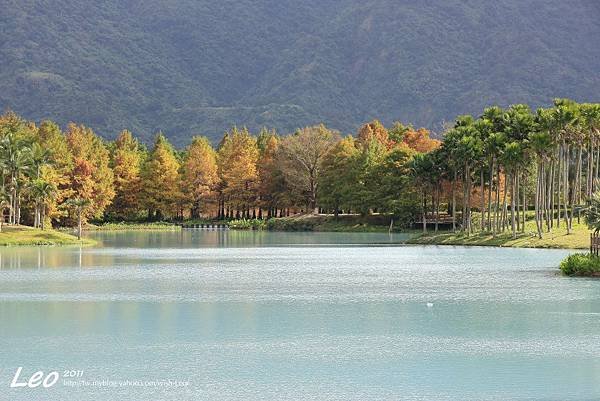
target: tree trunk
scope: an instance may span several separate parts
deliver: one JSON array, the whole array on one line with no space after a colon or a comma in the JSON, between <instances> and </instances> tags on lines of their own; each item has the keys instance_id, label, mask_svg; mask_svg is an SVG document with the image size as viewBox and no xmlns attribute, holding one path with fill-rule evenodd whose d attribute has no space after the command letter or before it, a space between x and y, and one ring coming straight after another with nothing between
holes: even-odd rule
<instances>
[{"instance_id":1,"label":"tree trunk","mask_svg":"<svg viewBox=\"0 0 600 401\"><path fill-rule=\"evenodd\" d=\"M455 168L454 173L454 179L452 185L452 228L453 232L456 232L456 192L457 172Z\"/></svg>"},{"instance_id":2,"label":"tree trunk","mask_svg":"<svg viewBox=\"0 0 600 401\"><path fill-rule=\"evenodd\" d=\"M520 231L521 222L520 215L520 206L519 185L519 174L518 169L515 173L516 189L515 193L516 207L515 214L516 212L516 223L517 231Z\"/></svg>"},{"instance_id":3,"label":"tree trunk","mask_svg":"<svg viewBox=\"0 0 600 401\"><path fill-rule=\"evenodd\" d=\"M423 190L422 201L422 208L423 206L422 213L422 224L423 234L427 233L427 206L426 195L425 190Z\"/></svg>"},{"instance_id":4,"label":"tree trunk","mask_svg":"<svg viewBox=\"0 0 600 401\"><path fill-rule=\"evenodd\" d=\"M505 174L505 181L503 198L502 215L502 225L501 229L503 233L505 232L507 223L507 208L508 210L507 198L509 187L508 188L509 181Z\"/></svg>"},{"instance_id":5,"label":"tree trunk","mask_svg":"<svg viewBox=\"0 0 600 401\"><path fill-rule=\"evenodd\" d=\"M556 176L557 174L557 186L556 190L557 194L557 204L556 204L558 212L556 218L556 224L557 228L560 228L560 224L562 211L561 205L562 205L561 201L563 192L562 189L562 183L564 175L563 170L562 162L563 154L563 148L560 144L558 154L558 162ZM554 214L554 209L553 212Z\"/></svg>"},{"instance_id":6,"label":"tree trunk","mask_svg":"<svg viewBox=\"0 0 600 401\"><path fill-rule=\"evenodd\" d=\"M472 192L471 177L470 167L467 163L466 169L467 191L466 203L467 221L467 236L470 236L472 228L471 219L471 190Z\"/></svg>"},{"instance_id":7,"label":"tree trunk","mask_svg":"<svg viewBox=\"0 0 600 401\"><path fill-rule=\"evenodd\" d=\"M82 212L80 209L78 212L78 229L77 234L78 240L81 240L82 230Z\"/></svg>"},{"instance_id":8,"label":"tree trunk","mask_svg":"<svg viewBox=\"0 0 600 401\"><path fill-rule=\"evenodd\" d=\"M481 168L480 175L481 197L481 222L480 227L482 232L485 231L485 193L484 176L483 165Z\"/></svg>"},{"instance_id":9,"label":"tree trunk","mask_svg":"<svg viewBox=\"0 0 600 401\"><path fill-rule=\"evenodd\" d=\"M516 237L516 225L515 200L516 192L516 174L513 172L511 175L511 179L512 183L511 188L511 224L512 236L514 240Z\"/></svg>"},{"instance_id":10,"label":"tree trunk","mask_svg":"<svg viewBox=\"0 0 600 401\"><path fill-rule=\"evenodd\" d=\"M524 183L522 187L522 221L521 230L524 234L525 230L526 217L527 207L526 186L526 183Z\"/></svg>"},{"instance_id":11,"label":"tree trunk","mask_svg":"<svg viewBox=\"0 0 600 401\"><path fill-rule=\"evenodd\" d=\"M541 240L543 236L542 233L542 225L540 209L541 203L541 197L543 189L542 186L542 180L543 162L539 161L537 171L538 172L537 177L537 181L534 206L535 210L535 219L538 236Z\"/></svg>"},{"instance_id":12,"label":"tree trunk","mask_svg":"<svg viewBox=\"0 0 600 401\"><path fill-rule=\"evenodd\" d=\"M565 158L564 165L565 163L564 172L564 187L563 185L564 193L564 221L566 225L567 235L569 235L571 230L570 224L569 209L569 149L569 145L565 143L564 154Z\"/></svg>"},{"instance_id":13,"label":"tree trunk","mask_svg":"<svg viewBox=\"0 0 600 401\"><path fill-rule=\"evenodd\" d=\"M435 219L435 232L437 235L439 223L439 201L440 195L439 184L438 187L436 189L436 193L435 214L436 212Z\"/></svg>"},{"instance_id":14,"label":"tree trunk","mask_svg":"<svg viewBox=\"0 0 600 401\"><path fill-rule=\"evenodd\" d=\"M500 198L500 190L501 186L500 181L500 166L497 162L496 171L497 182L496 187L496 199L494 207L494 212L493 237L495 237L497 232L499 231L499 217L498 217Z\"/></svg>"},{"instance_id":15,"label":"tree trunk","mask_svg":"<svg viewBox=\"0 0 600 401\"><path fill-rule=\"evenodd\" d=\"M492 158L492 160L490 164L490 171L488 195L488 199L487 224L487 229L488 231L492 231L491 224L491 219L492 195L492 191L494 180L494 158Z\"/></svg>"}]
</instances>

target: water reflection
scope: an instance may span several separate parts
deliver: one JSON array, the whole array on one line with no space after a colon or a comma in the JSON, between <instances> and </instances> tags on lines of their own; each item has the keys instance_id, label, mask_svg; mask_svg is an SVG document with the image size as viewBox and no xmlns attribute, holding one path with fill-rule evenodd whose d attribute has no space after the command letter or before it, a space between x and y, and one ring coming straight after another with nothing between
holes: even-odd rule
<instances>
[{"instance_id":1,"label":"water reflection","mask_svg":"<svg viewBox=\"0 0 600 401\"><path fill-rule=\"evenodd\" d=\"M125 388L117 394L109 389L56 387L52 393L9 391L7 400L75 399L80 400L213 399L217 400L298 399L376 400L383 399L491 399L600 399L600 347L600 281L574 280L556 276L556 265L569 251L551 250L394 246L402 236L379 234L216 232L95 233L102 245L95 247L61 247L3 248L0 253L0 384L11 379L2 375L24 365L26 370L85 369L87 380L120 379L132 380L187 379L193 384L188 389L156 393L156 389Z\"/></svg>"},{"instance_id":2,"label":"water reflection","mask_svg":"<svg viewBox=\"0 0 600 401\"><path fill-rule=\"evenodd\" d=\"M218 231L183 230L179 231L130 231L92 232L86 234L99 242L98 246L90 247L67 246L61 247L0 247L0 270L17 270L23 268L84 268L136 263L140 260L131 261L131 254L123 258L123 253L110 251L115 248L120 249L160 250L175 249L184 250L226 248L298 247L333 247L341 245L348 246L391 246L401 244L409 237L405 234L371 233L278 233L259 231ZM173 253L170 261L175 262L194 252ZM147 252L140 251L140 257Z\"/></svg>"},{"instance_id":3,"label":"water reflection","mask_svg":"<svg viewBox=\"0 0 600 401\"><path fill-rule=\"evenodd\" d=\"M90 233L89 236L100 241L104 246L127 247L165 248L232 247L259 247L282 246L325 246L348 245L389 245L402 243L408 238L408 234L396 233L340 233L310 232L284 232L221 230L191 230L185 229L180 231L158 232L147 231L143 232L132 232L120 231Z\"/></svg>"}]
</instances>

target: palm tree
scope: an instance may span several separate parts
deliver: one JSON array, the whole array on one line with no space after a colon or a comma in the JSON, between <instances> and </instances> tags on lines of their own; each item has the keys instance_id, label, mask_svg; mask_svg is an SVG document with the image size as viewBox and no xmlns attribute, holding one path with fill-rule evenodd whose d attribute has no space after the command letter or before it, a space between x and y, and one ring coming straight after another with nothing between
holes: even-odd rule
<instances>
[{"instance_id":1,"label":"palm tree","mask_svg":"<svg viewBox=\"0 0 600 401\"><path fill-rule=\"evenodd\" d=\"M538 235L540 239L543 237L542 230L543 213L542 206L547 203L545 199L546 194L544 181L545 175L544 173L546 164L553 152L554 144L548 131L530 132L529 139L530 145L532 150L537 157L537 181L535 199L535 218Z\"/></svg>"},{"instance_id":2,"label":"palm tree","mask_svg":"<svg viewBox=\"0 0 600 401\"><path fill-rule=\"evenodd\" d=\"M472 231L471 218L471 203L472 181L473 166L482 158L483 152L483 144L473 124L474 121L471 116L462 116L457 121L457 131L459 132L460 140L457 147L457 157L464 167L463 168L464 179L463 184L463 230L466 230L468 237Z\"/></svg>"},{"instance_id":3,"label":"palm tree","mask_svg":"<svg viewBox=\"0 0 600 401\"><path fill-rule=\"evenodd\" d=\"M517 181L519 166L523 164L525 158L524 153L524 146L522 142L513 141L505 145L505 147L502 160L509 177L510 181L511 205L511 223L512 237L516 239L516 215L515 211L516 207L516 201L518 198Z\"/></svg>"},{"instance_id":4,"label":"palm tree","mask_svg":"<svg viewBox=\"0 0 600 401\"><path fill-rule=\"evenodd\" d=\"M429 154L417 153L411 161L410 166L411 174L415 184L421 190L422 220L423 233L427 233L427 195L432 186L431 184L434 173L433 174L434 168L433 158Z\"/></svg>"},{"instance_id":5,"label":"palm tree","mask_svg":"<svg viewBox=\"0 0 600 401\"><path fill-rule=\"evenodd\" d=\"M29 188L32 196L35 202L35 206L34 227L41 227L42 230L44 230L44 226L46 203L49 200L56 194L56 187L52 184L48 182L41 179L35 179L31 184Z\"/></svg>"},{"instance_id":6,"label":"palm tree","mask_svg":"<svg viewBox=\"0 0 600 401\"><path fill-rule=\"evenodd\" d=\"M9 174L9 185L11 192L11 214L10 219L13 224L20 224L20 194L24 174L28 171L31 165L31 153L28 141L21 138L15 133L11 131L5 134L0 140L0 163L2 163L2 168Z\"/></svg>"},{"instance_id":7,"label":"palm tree","mask_svg":"<svg viewBox=\"0 0 600 401\"><path fill-rule=\"evenodd\" d=\"M482 232L485 231L486 224L485 217L485 176L487 168L491 164L491 160L487 145L489 144L489 139L493 134L493 126L492 122L484 118L479 118L474 125L476 134L482 145L482 151L481 156L477 162L477 167L479 171L481 194L481 205L480 209L481 217L480 228ZM488 193L491 194L493 173L489 177ZM492 199L488 196L488 201Z\"/></svg>"},{"instance_id":8,"label":"palm tree","mask_svg":"<svg viewBox=\"0 0 600 401\"><path fill-rule=\"evenodd\" d=\"M588 200L588 204L585 209L583 209L585 221L586 225L592 230L596 233L600 231L600 192L596 192L592 194L592 197Z\"/></svg>"},{"instance_id":9,"label":"palm tree","mask_svg":"<svg viewBox=\"0 0 600 401\"><path fill-rule=\"evenodd\" d=\"M0 188L0 232L2 232L2 228L4 223L4 211L6 208L10 208L11 205L10 200L10 194L6 191L4 187Z\"/></svg>"},{"instance_id":10,"label":"palm tree","mask_svg":"<svg viewBox=\"0 0 600 401\"><path fill-rule=\"evenodd\" d=\"M41 174L42 167L50 163L51 152L36 142L31 146L30 151L31 156L30 161L31 170L34 179L39 179Z\"/></svg>"},{"instance_id":11,"label":"palm tree","mask_svg":"<svg viewBox=\"0 0 600 401\"><path fill-rule=\"evenodd\" d=\"M460 172L461 164L458 160L457 153L458 155L458 143L460 140L460 132L453 128L445 132L443 144L440 150L446 160L445 165L448 169L447 174L452 183L452 209L451 213L452 217L452 231L456 233L456 193L458 178Z\"/></svg>"},{"instance_id":12,"label":"palm tree","mask_svg":"<svg viewBox=\"0 0 600 401\"><path fill-rule=\"evenodd\" d=\"M563 215L567 230L567 234L570 234L572 223L572 213L569 215L569 207L572 203L569 194L569 184L570 178L569 173L571 154L571 143L574 139L573 128L577 118L572 102L560 98L555 101L555 107L551 113L553 121L553 125L556 131L560 145L559 150L559 167L562 163L563 169L559 168L559 177L562 175L562 179L559 178L559 183L562 182L564 214ZM559 185L559 199L560 197L560 187Z\"/></svg>"},{"instance_id":13,"label":"palm tree","mask_svg":"<svg viewBox=\"0 0 600 401\"><path fill-rule=\"evenodd\" d=\"M78 222L77 236L79 240L81 239L82 229L82 225L83 217L85 213L91 204L91 200L80 198L73 198L64 203L65 205L75 211L77 216Z\"/></svg>"}]
</instances>

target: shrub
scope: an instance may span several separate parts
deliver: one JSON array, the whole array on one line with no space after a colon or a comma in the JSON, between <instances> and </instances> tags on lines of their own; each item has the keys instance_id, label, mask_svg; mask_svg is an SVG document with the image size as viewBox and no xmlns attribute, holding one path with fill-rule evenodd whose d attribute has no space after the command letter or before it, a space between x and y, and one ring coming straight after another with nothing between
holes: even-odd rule
<instances>
[{"instance_id":1,"label":"shrub","mask_svg":"<svg viewBox=\"0 0 600 401\"><path fill-rule=\"evenodd\" d=\"M587 276L600 275L600 257L589 254L583 254L579 253L570 255L560 263L560 268L563 273L568 276Z\"/></svg>"},{"instance_id":2,"label":"shrub","mask_svg":"<svg viewBox=\"0 0 600 401\"><path fill-rule=\"evenodd\" d=\"M227 223L231 229L248 230L263 230L266 226L266 221L257 219L234 219L236 220L231 220Z\"/></svg>"}]
</instances>

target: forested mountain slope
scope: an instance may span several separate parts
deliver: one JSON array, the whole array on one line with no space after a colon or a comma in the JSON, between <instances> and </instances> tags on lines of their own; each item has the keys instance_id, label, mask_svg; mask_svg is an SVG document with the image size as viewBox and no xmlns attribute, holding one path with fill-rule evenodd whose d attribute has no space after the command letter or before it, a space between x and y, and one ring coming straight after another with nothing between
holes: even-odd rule
<instances>
[{"instance_id":1,"label":"forested mountain slope","mask_svg":"<svg viewBox=\"0 0 600 401\"><path fill-rule=\"evenodd\" d=\"M0 109L10 108L29 119L53 118L61 124L73 120L89 125L106 138L114 138L119 130L126 127L147 140L160 129L178 145L186 144L191 134L203 134L217 140L231 124L248 125L253 131L266 124L283 132L322 121L346 133L353 133L360 123L377 117L387 124L395 120L436 129L443 122L458 114L478 112L484 105L526 102L534 106L549 104L553 97L569 97L579 101L598 101L600 86L600 2L593 0L495 0L436 0L432 1L396 0L117 0L99 2L94 0L0 0Z\"/></svg>"}]
</instances>

